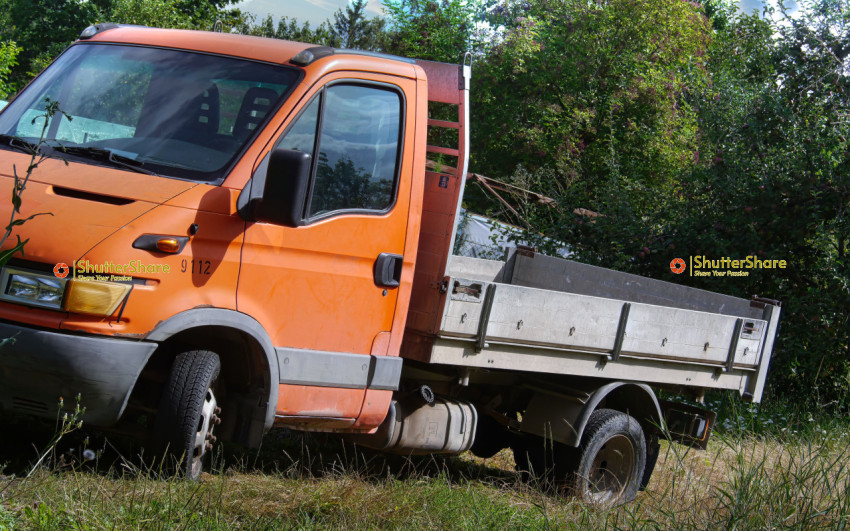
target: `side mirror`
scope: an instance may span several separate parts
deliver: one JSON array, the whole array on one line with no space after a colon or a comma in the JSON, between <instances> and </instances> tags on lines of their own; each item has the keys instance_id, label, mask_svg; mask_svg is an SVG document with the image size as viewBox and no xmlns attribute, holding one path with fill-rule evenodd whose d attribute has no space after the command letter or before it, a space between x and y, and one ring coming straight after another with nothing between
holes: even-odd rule
<instances>
[{"instance_id":1,"label":"side mirror","mask_svg":"<svg viewBox=\"0 0 850 531\"><path fill-rule=\"evenodd\" d=\"M283 149L277 149L271 152L261 196L252 200L251 217L255 220L291 227L298 227L305 224L304 215L307 198L311 167L311 155L299 151Z\"/></svg>"}]
</instances>

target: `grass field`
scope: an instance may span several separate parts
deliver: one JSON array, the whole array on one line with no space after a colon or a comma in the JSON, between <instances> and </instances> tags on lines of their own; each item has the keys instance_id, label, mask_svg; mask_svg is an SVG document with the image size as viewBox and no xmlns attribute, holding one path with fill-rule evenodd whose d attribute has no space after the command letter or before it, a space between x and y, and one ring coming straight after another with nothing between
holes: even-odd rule
<instances>
[{"instance_id":1,"label":"grass field","mask_svg":"<svg viewBox=\"0 0 850 531\"><path fill-rule=\"evenodd\" d=\"M108 447L95 460L83 462L81 440L72 433L55 447L66 452L40 466L19 467L12 461L0 482L0 528L21 529L149 529L312 528L488 528L699 529L850 528L850 432L846 419L739 410L723 415L719 431L706 452L664 443L652 482L632 503L609 510L595 509L559 495L545 486L522 481L513 470L513 459L507 450L486 461L466 455L444 459L429 457L383 457L320 435L305 436L281 430L268 434L260 453L223 452L200 482L158 479L149 471L142 471Z\"/></svg>"}]
</instances>

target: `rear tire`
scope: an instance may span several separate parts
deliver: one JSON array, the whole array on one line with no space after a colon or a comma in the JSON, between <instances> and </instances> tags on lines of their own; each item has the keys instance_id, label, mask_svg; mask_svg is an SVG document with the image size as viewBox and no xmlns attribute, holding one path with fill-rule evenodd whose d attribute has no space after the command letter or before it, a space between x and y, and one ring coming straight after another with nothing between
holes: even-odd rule
<instances>
[{"instance_id":1,"label":"rear tire","mask_svg":"<svg viewBox=\"0 0 850 531\"><path fill-rule=\"evenodd\" d=\"M197 350L182 353L175 358L166 386L162 393L154 428L154 441L158 456L162 456L166 472L175 472L191 480L199 479L203 470L203 462L215 439L212 433L215 425L220 423L218 402L215 395L221 366L218 355L211 351Z\"/></svg>"},{"instance_id":2,"label":"rear tire","mask_svg":"<svg viewBox=\"0 0 850 531\"><path fill-rule=\"evenodd\" d=\"M633 500L641 485L646 468L647 452L645 436L639 423L626 413L609 409L600 409L593 412L583 433L579 448L556 455L556 475L575 496L587 503L605 507L612 507Z\"/></svg>"}]
</instances>

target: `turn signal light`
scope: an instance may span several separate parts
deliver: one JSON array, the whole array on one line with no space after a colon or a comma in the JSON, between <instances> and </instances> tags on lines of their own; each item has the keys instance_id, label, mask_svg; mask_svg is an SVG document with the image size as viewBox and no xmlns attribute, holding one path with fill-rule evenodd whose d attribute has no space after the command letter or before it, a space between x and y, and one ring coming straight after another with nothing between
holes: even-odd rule
<instances>
[{"instance_id":1,"label":"turn signal light","mask_svg":"<svg viewBox=\"0 0 850 531\"><path fill-rule=\"evenodd\" d=\"M103 316L111 316L131 290L131 285L122 283L75 279L68 282L68 289L64 309L69 312Z\"/></svg>"},{"instance_id":2,"label":"turn signal light","mask_svg":"<svg viewBox=\"0 0 850 531\"><path fill-rule=\"evenodd\" d=\"M174 254L179 252L181 247L181 243L175 238L160 238L156 243L157 249L161 251L166 253L170 253Z\"/></svg>"}]
</instances>

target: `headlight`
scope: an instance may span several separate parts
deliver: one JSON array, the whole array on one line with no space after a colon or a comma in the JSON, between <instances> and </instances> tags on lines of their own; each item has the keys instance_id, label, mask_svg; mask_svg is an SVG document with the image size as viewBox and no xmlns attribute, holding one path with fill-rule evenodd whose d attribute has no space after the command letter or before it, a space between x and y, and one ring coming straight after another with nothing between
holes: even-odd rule
<instances>
[{"instance_id":1,"label":"headlight","mask_svg":"<svg viewBox=\"0 0 850 531\"><path fill-rule=\"evenodd\" d=\"M63 311L102 316L112 315L131 290L131 284L85 279L60 279L54 275L38 273L10 268L4 268L0 282L0 300Z\"/></svg>"},{"instance_id":2,"label":"headlight","mask_svg":"<svg viewBox=\"0 0 850 531\"><path fill-rule=\"evenodd\" d=\"M9 301L58 310L62 309L63 296L67 282L65 279L60 279L52 275L35 273L28 271L23 271L10 268L4 268L2 278L2 284L0 284L0 299Z\"/></svg>"}]
</instances>

